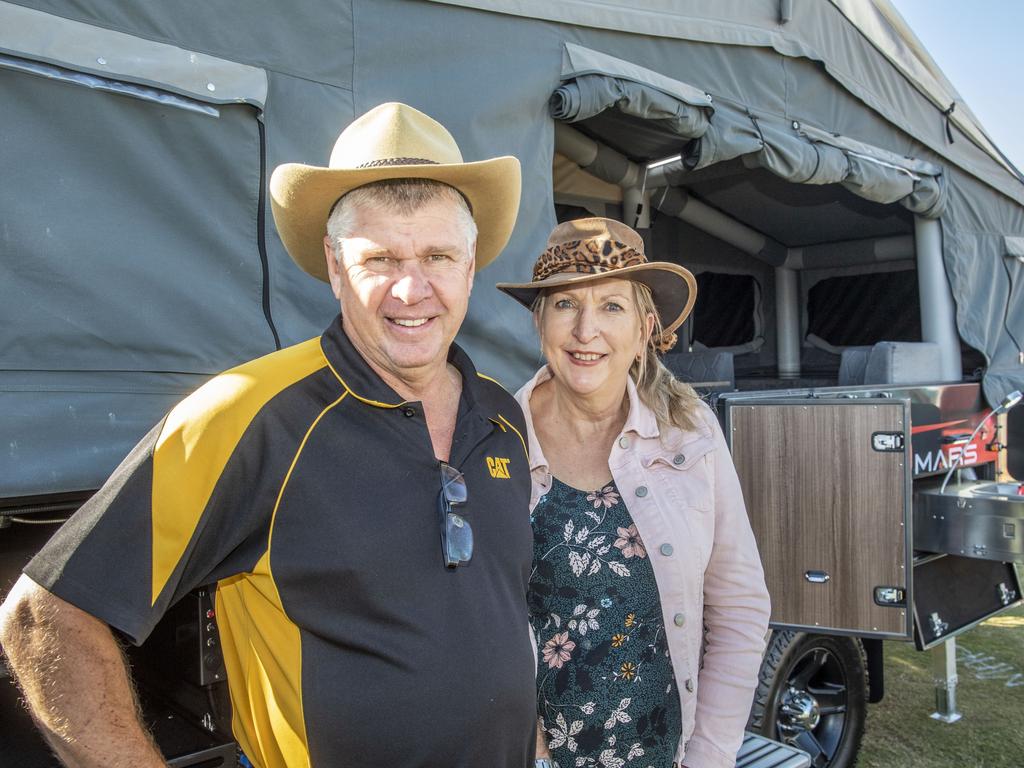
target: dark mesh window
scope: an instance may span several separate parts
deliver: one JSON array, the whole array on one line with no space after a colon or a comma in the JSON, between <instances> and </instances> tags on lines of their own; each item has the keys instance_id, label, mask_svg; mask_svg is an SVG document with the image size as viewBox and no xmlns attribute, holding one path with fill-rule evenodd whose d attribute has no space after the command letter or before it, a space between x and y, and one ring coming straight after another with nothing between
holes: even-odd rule
<instances>
[{"instance_id":1,"label":"dark mesh window","mask_svg":"<svg viewBox=\"0 0 1024 768\"><path fill-rule=\"evenodd\" d=\"M741 345L751 342L755 336L754 312L755 308L756 284L753 276L703 272L696 276L697 284L697 299L693 314L693 339L708 347L721 347Z\"/></svg>"},{"instance_id":2,"label":"dark mesh window","mask_svg":"<svg viewBox=\"0 0 1024 768\"><path fill-rule=\"evenodd\" d=\"M921 331L917 276L913 270L834 277L821 280L810 289L808 296L808 331L835 346L871 345L879 341L921 341Z\"/></svg>"}]
</instances>

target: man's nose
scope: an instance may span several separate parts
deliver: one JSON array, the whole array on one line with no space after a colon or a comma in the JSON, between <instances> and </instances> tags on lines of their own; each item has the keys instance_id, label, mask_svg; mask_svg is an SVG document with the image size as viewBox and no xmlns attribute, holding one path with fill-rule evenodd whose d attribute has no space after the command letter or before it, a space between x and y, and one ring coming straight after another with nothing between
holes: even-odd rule
<instances>
[{"instance_id":1,"label":"man's nose","mask_svg":"<svg viewBox=\"0 0 1024 768\"><path fill-rule=\"evenodd\" d=\"M423 273L421 267L417 264L407 266L407 267L393 285L391 292L392 296L407 305L412 305L430 297L433 293L431 284Z\"/></svg>"}]
</instances>

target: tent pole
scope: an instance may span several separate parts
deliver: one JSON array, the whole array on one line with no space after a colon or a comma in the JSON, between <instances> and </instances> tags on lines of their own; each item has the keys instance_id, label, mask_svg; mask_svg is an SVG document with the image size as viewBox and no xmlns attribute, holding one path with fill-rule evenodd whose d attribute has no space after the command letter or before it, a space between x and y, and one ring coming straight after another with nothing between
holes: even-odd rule
<instances>
[{"instance_id":1,"label":"tent pole","mask_svg":"<svg viewBox=\"0 0 1024 768\"><path fill-rule=\"evenodd\" d=\"M800 327L799 296L797 274L795 270L777 266L774 271L775 285L776 338L778 375L780 379L798 378L801 372L800 353Z\"/></svg>"},{"instance_id":2,"label":"tent pole","mask_svg":"<svg viewBox=\"0 0 1024 768\"><path fill-rule=\"evenodd\" d=\"M623 189L623 221L638 232L644 241L645 249L650 254L653 250L653 246L651 228L651 199L649 190L644 190L640 187L628 187Z\"/></svg>"},{"instance_id":3,"label":"tent pole","mask_svg":"<svg viewBox=\"0 0 1024 768\"><path fill-rule=\"evenodd\" d=\"M826 244L812 245L789 250L784 267L791 269L817 269L858 265L866 265L911 259L915 258L915 249L914 238L910 235L898 235L887 237L830 242Z\"/></svg>"},{"instance_id":4,"label":"tent pole","mask_svg":"<svg viewBox=\"0 0 1024 768\"><path fill-rule=\"evenodd\" d=\"M960 381L962 377L962 366L960 352L960 340L956 324L956 310L946 274L942 252L942 233L940 220L915 216L915 241L922 334L923 341L934 342L939 345L943 378L948 381Z\"/></svg>"},{"instance_id":5,"label":"tent pole","mask_svg":"<svg viewBox=\"0 0 1024 768\"><path fill-rule=\"evenodd\" d=\"M650 196L657 208L773 266L781 265L786 251L780 244L763 234L675 188L666 188ZM640 186L645 170L614 150L593 140L563 123L555 121L555 146L557 151L590 173L607 182L621 186L624 191L624 206L629 207L625 199L629 189ZM626 214L627 223L631 223L635 214ZM635 212L635 202L631 210Z\"/></svg>"},{"instance_id":6,"label":"tent pole","mask_svg":"<svg viewBox=\"0 0 1024 768\"><path fill-rule=\"evenodd\" d=\"M646 230L650 228L650 193L646 190L642 192L640 187L628 187L623 189L623 217L624 223L637 230Z\"/></svg>"}]
</instances>

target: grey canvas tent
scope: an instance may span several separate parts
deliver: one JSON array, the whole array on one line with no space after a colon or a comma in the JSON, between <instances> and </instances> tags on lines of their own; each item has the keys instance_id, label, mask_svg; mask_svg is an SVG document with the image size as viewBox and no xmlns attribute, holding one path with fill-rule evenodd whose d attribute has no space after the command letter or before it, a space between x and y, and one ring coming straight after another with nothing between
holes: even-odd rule
<instances>
[{"instance_id":1,"label":"grey canvas tent","mask_svg":"<svg viewBox=\"0 0 1024 768\"><path fill-rule=\"evenodd\" d=\"M269 170L286 160L323 165L336 135L353 117L384 101L400 99L448 125L468 159L512 153L523 162L524 192L515 234L501 259L479 275L462 341L482 369L515 388L537 367L538 355L529 315L491 287L499 280L524 280L556 217L577 211L614 212L648 231L655 257L682 262L699 274L703 299L682 343L732 352L738 378L835 377L841 349L879 340L897 326L905 339L939 342L946 381L979 368L990 404L1023 385L1024 183L886 0L659 0L440 2L404 0L311 0L293 7L263 0L134 4L0 0L0 417L0 496L8 502L94 490L137 440L178 400L219 370L318 334L337 310L329 292L293 266L277 238L265 196Z\"/></svg>"}]
</instances>

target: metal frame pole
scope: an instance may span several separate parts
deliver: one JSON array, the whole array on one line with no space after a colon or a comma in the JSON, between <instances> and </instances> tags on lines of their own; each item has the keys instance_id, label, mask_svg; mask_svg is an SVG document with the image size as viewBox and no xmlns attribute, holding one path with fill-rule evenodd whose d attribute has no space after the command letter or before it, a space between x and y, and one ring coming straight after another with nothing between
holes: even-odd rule
<instances>
[{"instance_id":1,"label":"metal frame pole","mask_svg":"<svg viewBox=\"0 0 1024 768\"><path fill-rule=\"evenodd\" d=\"M800 324L798 278L795 270L777 266L774 271L775 280L776 350L778 373L780 379L797 378L801 375L800 349Z\"/></svg>"},{"instance_id":2,"label":"metal frame pole","mask_svg":"<svg viewBox=\"0 0 1024 768\"><path fill-rule=\"evenodd\" d=\"M939 345L943 379L950 381L960 381L962 377L962 367L960 351L960 340L956 324L956 309L946 274L942 253L942 236L941 225L938 220L915 216L915 241L922 331L923 341L935 342Z\"/></svg>"},{"instance_id":3,"label":"metal frame pole","mask_svg":"<svg viewBox=\"0 0 1024 768\"><path fill-rule=\"evenodd\" d=\"M962 718L962 714L957 710L956 699L956 689L958 681L956 662L956 637L948 639L939 645L931 649L932 657L933 680L935 685L936 699L936 711L929 716L933 719L948 723L954 723Z\"/></svg>"}]
</instances>

